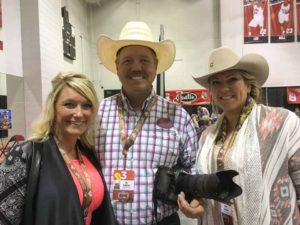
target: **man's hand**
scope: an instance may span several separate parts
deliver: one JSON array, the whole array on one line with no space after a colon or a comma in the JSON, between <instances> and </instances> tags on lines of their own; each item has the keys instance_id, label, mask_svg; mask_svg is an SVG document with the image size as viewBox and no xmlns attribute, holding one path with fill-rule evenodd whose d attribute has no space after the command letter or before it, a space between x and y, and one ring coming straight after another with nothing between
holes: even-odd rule
<instances>
[{"instance_id":1,"label":"man's hand","mask_svg":"<svg viewBox=\"0 0 300 225\"><path fill-rule=\"evenodd\" d=\"M182 192L178 195L177 202L180 209L186 217L191 218L199 218L203 215L205 211L204 206L204 201L203 203L202 199L194 199L189 203L187 202L185 198L185 194Z\"/></svg>"}]
</instances>

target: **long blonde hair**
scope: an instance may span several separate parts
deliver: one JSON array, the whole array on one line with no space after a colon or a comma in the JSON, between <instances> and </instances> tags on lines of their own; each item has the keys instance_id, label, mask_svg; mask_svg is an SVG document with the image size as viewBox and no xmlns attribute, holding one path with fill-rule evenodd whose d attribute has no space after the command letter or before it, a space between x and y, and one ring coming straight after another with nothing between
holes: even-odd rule
<instances>
[{"instance_id":1,"label":"long blonde hair","mask_svg":"<svg viewBox=\"0 0 300 225\"><path fill-rule=\"evenodd\" d=\"M97 111L99 106L99 103L95 89L93 84L85 75L77 73L71 72L61 72L53 78L52 82L52 89L48 96L46 100L45 105L39 117L32 125L32 134L30 138L41 142L46 141L51 133L55 134L54 126L55 114L55 105L58 97L63 88L67 86L73 89L88 100L92 105L93 112L89 129L83 133L80 137L82 144L90 149L94 144L94 138L95 131Z\"/></svg>"}]
</instances>

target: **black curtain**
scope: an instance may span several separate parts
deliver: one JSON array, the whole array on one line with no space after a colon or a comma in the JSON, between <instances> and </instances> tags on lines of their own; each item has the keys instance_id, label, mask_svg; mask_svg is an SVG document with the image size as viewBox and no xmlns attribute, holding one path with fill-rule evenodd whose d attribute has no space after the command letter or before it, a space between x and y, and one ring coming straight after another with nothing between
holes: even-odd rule
<instances>
[{"instance_id":1,"label":"black curtain","mask_svg":"<svg viewBox=\"0 0 300 225\"><path fill-rule=\"evenodd\" d=\"M294 110L295 106L292 104L288 104L287 101L287 87L266 87L262 88L262 97L263 103L269 106L278 107L283 107L292 111Z\"/></svg>"}]
</instances>

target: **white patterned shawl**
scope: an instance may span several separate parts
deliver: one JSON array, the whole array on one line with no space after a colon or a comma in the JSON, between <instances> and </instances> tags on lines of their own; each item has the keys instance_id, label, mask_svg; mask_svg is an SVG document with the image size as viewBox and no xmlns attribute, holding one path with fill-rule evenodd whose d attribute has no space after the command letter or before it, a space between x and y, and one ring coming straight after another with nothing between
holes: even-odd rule
<instances>
[{"instance_id":1,"label":"white patterned shawl","mask_svg":"<svg viewBox=\"0 0 300 225\"><path fill-rule=\"evenodd\" d=\"M227 159L225 163L225 169L233 169L238 171L239 175L233 180L243 188L243 194L235 199L235 204L237 212L237 225L263 225L300 224L299 206L300 190L300 120L294 113L282 108L277 108L260 105L255 105L250 114L239 131L234 143L227 153ZM205 130L200 139L200 146L197 158L197 168L199 173L211 173L216 172L216 159L213 151L216 138L224 116L221 116L214 125ZM199 220L199 224L208 225L222 225L220 210L215 201L206 201L206 214Z\"/></svg>"}]
</instances>

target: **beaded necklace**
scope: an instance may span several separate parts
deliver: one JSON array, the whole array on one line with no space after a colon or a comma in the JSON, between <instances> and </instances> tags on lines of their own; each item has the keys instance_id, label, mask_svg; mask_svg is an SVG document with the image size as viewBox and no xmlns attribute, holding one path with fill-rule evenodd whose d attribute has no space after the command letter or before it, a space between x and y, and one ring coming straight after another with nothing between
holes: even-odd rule
<instances>
[{"instance_id":1,"label":"beaded necklace","mask_svg":"<svg viewBox=\"0 0 300 225\"><path fill-rule=\"evenodd\" d=\"M248 96L246 103L239 118L238 122L233 132L229 137L226 131L227 129L227 121L224 116L224 118L217 137L215 143L221 142L221 146L217 154L217 167L218 171L223 170L224 170L225 162L225 157L228 151L231 147L233 144L238 133L244 122L252 110L253 107L255 103L254 99L252 97ZM226 138L230 138L229 139L227 146L225 146Z\"/></svg>"}]
</instances>

